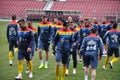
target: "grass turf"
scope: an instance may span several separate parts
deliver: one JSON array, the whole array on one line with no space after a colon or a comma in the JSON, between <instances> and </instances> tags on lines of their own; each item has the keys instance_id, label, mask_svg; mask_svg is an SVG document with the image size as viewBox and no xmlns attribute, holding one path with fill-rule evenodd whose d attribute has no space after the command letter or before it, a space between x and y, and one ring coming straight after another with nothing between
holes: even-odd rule
<instances>
[{"instance_id":1,"label":"grass turf","mask_svg":"<svg viewBox=\"0 0 120 80\"><path fill-rule=\"evenodd\" d=\"M15 53L15 55L13 59L14 66L9 66L8 61L9 63L8 54L8 43L6 37L6 29L8 22L0 22L0 80L14 80L14 77L17 76L17 66L18 68L17 59L17 53ZM49 59L49 68L47 69L38 69L39 63L39 61L38 52L35 52L35 55L33 59L33 75L34 75L33 79L30 79L28 78L28 74L25 73L26 68L26 64L24 60L23 65L24 65L23 74L23 80L55 80L55 57L51 55L51 50L50 48ZM120 60L116 63L114 63L114 65L113 69L110 69L109 66L109 64L106 71L102 70L102 66L105 59L103 56L101 63L100 61L98 67L97 71L97 75L96 80L120 80ZM71 64L69 70L70 71L69 74L71 74L64 79L67 80L83 80L84 76L84 72L82 68L83 65L78 63L77 70L77 74L75 75L72 74L72 61L71 59ZM44 60L45 58L45 52L43 52ZM37 26L37 23L34 23L34 26ZM90 80L90 73L89 75L89 80Z\"/></svg>"}]
</instances>

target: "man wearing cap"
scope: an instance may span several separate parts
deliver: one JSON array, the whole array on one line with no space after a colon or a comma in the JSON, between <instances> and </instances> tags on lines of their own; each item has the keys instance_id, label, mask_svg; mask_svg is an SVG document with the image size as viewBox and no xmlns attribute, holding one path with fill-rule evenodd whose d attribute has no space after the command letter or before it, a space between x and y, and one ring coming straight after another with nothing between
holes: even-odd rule
<instances>
[{"instance_id":1,"label":"man wearing cap","mask_svg":"<svg viewBox=\"0 0 120 80\"><path fill-rule=\"evenodd\" d=\"M57 31L57 32L55 36L55 40L53 46L56 47L56 80L59 80L60 70L60 63L62 60L62 75L61 80L64 80L66 70L66 66L69 55L68 56L71 46L72 40L72 36L73 32L68 28L69 24L68 21L65 21L63 24L63 28Z\"/></svg>"}]
</instances>

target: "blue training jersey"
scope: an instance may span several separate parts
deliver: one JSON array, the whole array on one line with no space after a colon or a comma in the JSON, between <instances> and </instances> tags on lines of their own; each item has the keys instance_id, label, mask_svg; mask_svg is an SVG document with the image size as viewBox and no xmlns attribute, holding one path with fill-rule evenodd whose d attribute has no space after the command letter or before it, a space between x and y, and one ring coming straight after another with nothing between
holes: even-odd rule
<instances>
[{"instance_id":1,"label":"blue training jersey","mask_svg":"<svg viewBox=\"0 0 120 80\"><path fill-rule=\"evenodd\" d=\"M24 31L20 29L18 31L18 49L27 50L28 47L31 48L35 47L34 46L35 38L34 40L34 35L30 29L26 27L26 29Z\"/></svg>"},{"instance_id":2,"label":"blue training jersey","mask_svg":"<svg viewBox=\"0 0 120 80\"><path fill-rule=\"evenodd\" d=\"M120 40L119 41L120 37L120 31L116 29L112 28L111 30L107 31L104 37L104 39L108 45L108 48L119 48L120 42L119 44Z\"/></svg>"},{"instance_id":3,"label":"blue training jersey","mask_svg":"<svg viewBox=\"0 0 120 80\"><path fill-rule=\"evenodd\" d=\"M87 27L85 27L81 28L78 32L78 43L81 45L84 38L90 34L90 29L93 27L91 26Z\"/></svg>"},{"instance_id":4,"label":"blue training jersey","mask_svg":"<svg viewBox=\"0 0 120 80\"><path fill-rule=\"evenodd\" d=\"M101 38L103 38L103 37L108 30L110 30L110 28L111 28L109 24L100 24L98 28L98 33Z\"/></svg>"},{"instance_id":5,"label":"blue training jersey","mask_svg":"<svg viewBox=\"0 0 120 80\"><path fill-rule=\"evenodd\" d=\"M67 29L61 28L63 29L58 30L55 36L54 46L56 47L57 45L57 50L60 51L64 52L64 53L69 51L71 48L72 41L72 37L73 31L72 31L69 29L65 30Z\"/></svg>"},{"instance_id":6,"label":"blue training jersey","mask_svg":"<svg viewBox=\"0 0 120 80\"><path fill-rule=\"evenodd\" d=\"M18 32L18 26L16 22L17 21L12 21L12 23L11 21L7 27L6 36L7 34L7 38L8 42L10 40L17 40L18 39L18 35L17 30Z\"/></svg>"},{"instance_id":7,"label":"blue training jersey","mask_svg":"<svg viewBox=\"0 0 120 80\"><path fill-rule=\"evenodd\" d=\"M40 35L40 40L47 41L51 41L53 36L54 30L50 22L44 22L46 23L42 22L40 24L39 22L38 29L38 38Z\"/></svg>"},{"instance_id":8,"label":"blue training jersey","mask_svg":"<svg viewBox=\"0 0 120 80\"><path fill-rule=\"evenodd\" d=\"M95 54L96 53L97 55L99 50L100 52L99 56L101 57L102 56L103 48L103 43L100 37L96 36L96 34L90 34L89 36L85 37L83 41L80 49L81 53L86 54L86 53L90 53L94 54L93 53Z\"/></svg>"}]
</instances>

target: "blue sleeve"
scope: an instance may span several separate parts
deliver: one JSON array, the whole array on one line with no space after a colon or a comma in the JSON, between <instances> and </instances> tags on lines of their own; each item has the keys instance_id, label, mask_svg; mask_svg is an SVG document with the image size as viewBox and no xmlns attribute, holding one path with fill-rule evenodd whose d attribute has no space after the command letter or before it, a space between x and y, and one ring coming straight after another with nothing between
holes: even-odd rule
<instances>
[{"instance_id":1,"label":"blue sleeve","mask_svg":"<svg viewBox=\"0 0 120 80\"><path fill-rule=\"evenodd\" d=\"M101 38L100 37L99 45L99 49L100 51L99 56L102 57L103 51L103 42Z\"/></svg>"},{"instance_id":2,"label":"blue sleeve","mask_svg":"<svg viewBox=\"0 0 120 80\"><path fill-rule=\"evenodd\" d=\"M54 40L56 32L56 28L54 26L53 28L53 32L52 39L52 43L54 43Z\"/></svg>"},{"instance_id":3,"label":"blue sleeve","mask_svg":"<svg viewBox=\"0 0 120 80\"><path fill-rule=\"evenodd\" d=\"M70 41L71 44L70 51L74 51L73 50L75 46L74 45L75 42L76 44L75 40L76 42L75 37L75 33L71 35L71 43Z\"/></svg>"},{"instance_id":4,"label":"blue sleeve","mask_svg":"<svg viewBox=\"0 0 120 80\"><path fill-rule=\"evenodd\" d=\"M39 26L38 27L37 31L38 33L38 38L40 35L41 30Z\"/></svg>"},{"instance_id":5,"label":"blue sleeve","mask_svg":"<svg viewBox=\"0 0 120 80\"><path fill-rule=\"evenodd\" d=\"M100 35L100 25L98 25L98 30L97 28L98 32L98 35Z\"/></svg>"},{"instance_id":6,"label":"blue sleeve","mask_svg":"<svg viewBox=\"0 0 120 80\"><path fill-rule=\"evenodd\" d=\"M82 44L80 48L80 53L83 54L84 50L85 52L86 44L86 38L84 38Z\"/></svg>"},{"instance_id":7,"label":"blue sleeve","mask_svg":"<svg viewBox=\"0 0 120 80\"><path fill-rule=\"evenodd\" d=\"M50 41L52 41L53 40L54 30L53 26L50 26Z\"/></svg>"},{"instance_id":8,"label":"blue sleeve","mask_svg":"<svg viewBox=\"0 0 120 80\"><path fill-rule=\"evenodd\" d=\"M78 45L81 45L81 28L77 33L77 37L78 37L77 41Z\"/></svg>"},{"instance_id":9,"label":"blue sleeve","mask_svg":"<svg viewBox=\"0 0 120 80\"><path fill-rule=\"evenodd\" d=\"M55 46L53 47L56 47L59 39L59 33L56 33L53 45Z\"/></svg>"},{"instance_id":10,"label":"blue sleeve","mask_svg":"<svg viewBox=\"0 0 120 80\"><path fill-rule=\"evenodd\" d=\"M29 48L33 48L34 46L35 38L34 37L34 33L33 35L32 31L30 31L30 39Z\"/></svg>"},{"instance_id":11,"label":"blue sleeve","mask_svg":"<svg viewBox=\"0 0 120 80\"><path fill-rule=\"evenodd\" d=\"M103 37L103 39L106 45L106 43L108 35L108 30Z\"/></svg>"},{"instance_id":12,"label":"blue sleeve","mask_svg":"<svg viewBox=\"0 0 120 80\"><path fill-rule=\"evenodd\" d=\"M37 32L33 35L35 36L35 40L36 48L38 48L38 33Z\"/></svg>"},{"instance_id":13,"label":"blue sleeve","mask_svg":"<svg viewBox=\"0 0 120 80\"><path fill-rule=\"evenodd\" d=\"M7 27L6 34L8 42L9 42L9 24Z\"/></svg>"}]
</instances>

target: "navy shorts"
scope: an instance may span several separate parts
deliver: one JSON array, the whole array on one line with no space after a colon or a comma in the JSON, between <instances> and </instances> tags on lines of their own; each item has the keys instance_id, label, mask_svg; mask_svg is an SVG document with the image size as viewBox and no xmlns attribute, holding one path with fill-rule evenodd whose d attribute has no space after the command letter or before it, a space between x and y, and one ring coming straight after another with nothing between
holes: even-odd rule
<instances>
[{"instance_id":1,"label":"navy shorts","mask_svg":"<svg viewBox=\"0 0 120 80\"><path fill-rule=\"evenodd\" d=\"M84 56L84 62L85 60L84 64L85 66L89 66L89 65L93 68L97 68L98 62L98 57L97 53L88 52L90 53L85 53Z\"/></svg>"},{"instance_id":2,"label":"navy shorts","mask_svg":"<svg viewBox=\"0 0 120 80\"><path fill-rule=\"evenodd\" d=\"M18 47L17 44L17 40L10 40L9 43L9 51L14 51L14 46L15 48Z\"/></svg>"},{"instance_id":3,"label":"navy shorts","mask_svg":"<svg viewBox=\"0 0 120 80\"><path fill-rule=\"evenodd\" d=\"M38 48L46 51L49 51L50 42L49 44L48 41L44 41L40 40Z\"/></svg>"},{"instance_id":4,"label":"navy shorts","mask_svg":"<svg viewBox=\"0 0 120 80\"><path fill-rule=\"evenodd\" d=\"M29 53L25 50L23 50L19 49L18 52L18 60L23 60L24 58L28 61L30 61L32 58L32 53L31 52Z\"/></svg>"},{"instance_id":5,"label":"navy shorts","mask_svg":"<svg viewBox=\"0 0 120 80\"><path fill-rule=\"evenodd\" d=\"M64 53L61 51L57 51L56 54L56 62L61 62L62 60L62 64L67 64L67 61L69 56L69 52Z\"/></svg>"},{"instance_id":6,"label":"navy shorts","mask_svg":"<svg viewBox=\"0 0 120 80\"><path fill-rule=\"evenodd\" d=\"M114 53L115 57L119 57L119 48L108 48L107 54L108 56L112 56Z\"/></svg>"}]
</instances>

